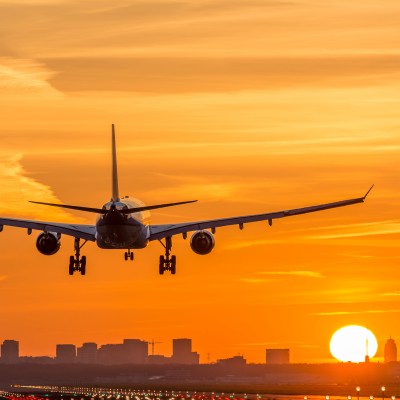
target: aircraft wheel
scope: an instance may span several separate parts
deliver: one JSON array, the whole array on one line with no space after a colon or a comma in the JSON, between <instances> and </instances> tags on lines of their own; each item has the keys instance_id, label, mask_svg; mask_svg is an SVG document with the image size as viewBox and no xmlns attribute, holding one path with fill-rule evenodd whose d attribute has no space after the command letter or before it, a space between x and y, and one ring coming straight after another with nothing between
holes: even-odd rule
<instances>
[{"instance_id":1,"label":"aircraft wheel","mask_svg":"<svg viewBox=\"0 0 400 400\"><path fill-rule=\"evenodd\" d=\"M134 253L130 253L130 260L133 261L134 257Z\"/></svg>"},{"instance_id":2,"label":"aircraft wheel","mask_svg":"<svg viewBox=\"0 0 400 400\"><path fill-rule=\"evenodd\" d=\"M74 273L74 256L70 256L69 271L69 275L73 275Z\"/></svg>"},{"instance_id":3,"label":"aircraft wheel","mask_svg":"<svg viewBox=\"0 0 400 400\"><path fill-rule=\"evenodd\" d=\"M164 269L165 260L164 256L161 255L159 261L160 259L159 264L159 274L162 275L164 274L165 268Z\"/></svg>"},{"instance_id":4,"label":"aircraft wheel","mask_svg":"<svg viewBox=\"0 0 400 400\"><path fill-rule=\"evenodd\" d=\"M80 263L80 271L81 275L85 275L86 273L86 256L82 256Z\"/></svg>"},{"instance_id":5,"label":"aircraft wheel","mask_svg":"<svg viewBox=\"0 0 400 400\"><path fill-rule=\"evenodd\" d=\"M128 254L129 253L125 252L124 257L125 261L129 260L128 259Z\"/></svg>"},{"instance_id":6,"label":"aircraft wheel","mask_svg":"<svg viewBox=\"0 0 400 400\"><path fill-rule=\"evenodd\" d=\"M170 268L171 274L175 275L176 273L176 257L177 256L173 255L171 257L171 265L170 263L171 267Z\"/></svg>"}]
</instances>

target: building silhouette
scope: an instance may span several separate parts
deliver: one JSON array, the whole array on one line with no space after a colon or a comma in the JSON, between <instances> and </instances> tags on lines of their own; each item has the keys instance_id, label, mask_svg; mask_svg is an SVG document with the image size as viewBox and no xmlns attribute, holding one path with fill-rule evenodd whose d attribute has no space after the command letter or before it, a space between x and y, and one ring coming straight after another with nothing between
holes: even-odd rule
<instances>
[{"instance_id":1,"label":"building silhouette","mask_svg":"<svg viewBox=\"0 0 400 400\"><path fill-rule=\"evenodd\" d=\"M72 344L57 344L56 347L56 362L61 363L75 363L77 359L76 346Z\"/></svg>"},{"instance_id":2,"label":"building silhouette","mask_svg":"<svg viewBox=\"0 0 400 400\"><path fill-rule=\"evenodd\" d=\"M88 364L92 364L96 363L97 359L97 355L98 347L96 343L90 343L92 342L88 343L83 343L83 345L82 346L77 348L77 361L80 363Z\"/></svg>"},{"instance_id":3,"label":"building silhouette","mask_svg":"<svg viewBox=\"0 0 400 400\"><path fill-rule=\"evenodd\" d=\"M384 361L385 363L392 362L396 362L397 360L397 347L395 341L390 337L387 341L384 348Z\"/></svg>"},{"instance_id":4,"label":"building silhouette","mask_svg":"<svg viewBox=\"0 0 400 400\"><path fill-rule=\"evenodd\" d=\"M1 346L1 360L3 363L12 364L17 363L19 360L19 342L14 340L4 340L4 341Z\"/></svg>"},{"instance_id":5,"label":"building silhouette","mask_svg":"<svg viewBox=\"0 0 400 400\"><path fill-rule=\"evenodd\" d=\"M137 339L124 339L122 345L126 363L133 364L143 364L147 362L148 356L148 342Z\"/></svg>"},{"instance_id":6,"label":"building silhouette","mask_svg":"<svg viewBox=\"0 0 400 400\"><path fill-rule=\"evenodd\" d=\"M290 350L288 349L266 349L266 364L289 364L290 362Z\"/></svg>"},{"instance_id":7,"label":"building silhouette","mask_svg":"<svg viewBox=\"0 0 400 400\"><path fill-rule=\"evenodd\" d=\"M184 364L188 365L195 364L199 364L199 354L192 351L192 340L187 338L183 338L179 339L173 339L173 353L171 358L171 362L177 364Z\"/></svg>"},{"instance_id":8,"label":"building silhouette","mask_svg":"<svg viewBox=\"0 0 400 400\"><path fill-rule=\"evenodd\" d=\"M225 367L234 368L238 368L245 367L247 363L247 361L242 355L238 355L230 358L223 359L219 359L217 360L217 364Z\"/></svg>"}]
</instances>

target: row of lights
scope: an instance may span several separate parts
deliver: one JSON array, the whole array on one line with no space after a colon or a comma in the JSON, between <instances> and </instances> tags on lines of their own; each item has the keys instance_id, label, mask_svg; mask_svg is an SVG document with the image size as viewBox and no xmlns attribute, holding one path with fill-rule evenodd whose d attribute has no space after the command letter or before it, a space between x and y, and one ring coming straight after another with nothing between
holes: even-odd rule
<instances>
[{"instance_id":1,"label":"row of lights","mask_svg":"<svg viewBox=\"0 0 400 400\"><path fill-rule=\"evenodd\" d=\"M385 398L385 395L386 387L384 386L381 387L382 395L382 400L386 399ZM357 400L359 400L361 388L358 386L356 387L357 395ZM330 396L326 394L325 399L326 400L330 400ZM348 394L347 398L348 400L352 400L352 396ZM390 399L392 400L396 400L396 396L392 395ZM374 396L370 395L369 398L370 400L374 400ZM308 396L304 396L304 400L308 400Z\"/></svg>"}]
</instances>

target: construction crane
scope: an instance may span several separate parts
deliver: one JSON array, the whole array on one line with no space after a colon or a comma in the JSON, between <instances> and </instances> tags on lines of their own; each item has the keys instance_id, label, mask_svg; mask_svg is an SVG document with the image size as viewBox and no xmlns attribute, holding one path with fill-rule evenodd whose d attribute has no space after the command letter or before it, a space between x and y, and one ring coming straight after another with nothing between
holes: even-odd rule
<instances>
[{"instance_id":1,"label":"construction crane","mask_svg":"<svg viewBox=\"0 0 400 400\"><path fill-rule=\"evenodd\" d=\"M153 338L151 342L146 342L152 346L152 350L151 355L154 356L155 350L155 346L156 344L160 344L164 342L155 342Z\"/></svg>"}]
</instances>

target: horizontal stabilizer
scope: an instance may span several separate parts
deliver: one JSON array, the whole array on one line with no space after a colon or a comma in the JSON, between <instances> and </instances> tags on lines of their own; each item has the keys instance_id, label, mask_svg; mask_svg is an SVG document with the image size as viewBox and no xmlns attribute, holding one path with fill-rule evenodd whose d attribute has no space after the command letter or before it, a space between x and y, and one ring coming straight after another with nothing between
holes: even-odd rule
<instances>
[{"instance_id":1,"label":"horizontal stabilizer","mask_svg":"<svg viewBox=\"0 0 400 400\"><path fill-rule=\"evenodd\" d=\"M161 204L157 205L137 207L133 208L129 208L123 209L118 211L123 214L128 214L145 211L155 209L162 208L190 203L197 202L197 200L193 200L187 201L182 202ZM94 213L101 214L107 214L108 209L103 209L86 207L69 205L49 203L33 201L30 201L30 203L38 204L57 207L74 210Z\"/></svg>"},{"instance_id":2,"label":"horizontal stabilizer","mask_svg":"<svg viewBox=\"0 0 400 400\"><path fill-rule=\"evenodd\" d=\"M180 205L197 202L197 200L190 200L192 201L188 201L173 203L169 203L156 205L148 206L138 207L127 209L120 210L122 214L127 214L144 211L155 209L163 208L167 207Z\"/></svg>"},{"instance_id":3,"label":"horizontal stabilizer","mask_svg":"<svg viewBox=\"0 0 400 400\"><path fill-rule=\"evenodd\" d=\"M95 208L77 206L60 204L49 203L33 201L28 201L31 203L43 205L51 206L69 209L94 213L102 214L106 214L108 210Z\"/></svg>"}]
</instances>

